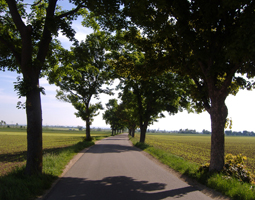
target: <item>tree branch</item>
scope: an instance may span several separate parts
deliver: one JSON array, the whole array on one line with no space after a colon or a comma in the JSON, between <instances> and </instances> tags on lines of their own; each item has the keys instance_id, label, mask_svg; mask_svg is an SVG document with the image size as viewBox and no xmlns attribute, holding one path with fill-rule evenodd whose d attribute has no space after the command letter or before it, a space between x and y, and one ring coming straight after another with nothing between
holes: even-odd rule
<instances>
[{"instance_id":1,"label":"tree branch","mask_svg":"<svg viewBox=\"0 0 255 200\"><path fill-rule=\"evenodd\" d=\"M81 8L86 6L82 6L80 3L76 8L65 13L59 14L61 15L56 16L57 19L63 18L74 14L79 11L80 7Z\"/></svg>"},{"instance_id":2,"label":"tree branch","mask_svg":"<svg viewBox=\"0 0 255 200\"><path fill-rule=\"evenodd\" d=\"M23 5L26 5L35 6L41 3L42 1L43 0L39 0L38 2L34 4L31 4L27 3Z\"/></svg>"},{"instance_id":3,"label":"tree branch","mask_svg":"<svg viewBox=\"0 0 255 200\"><path fill-rule=\"evenodd\" d=\"M197 79L196 76L193 75L192 70L188 67L190 66L186 65L186 69L187 69L191 77L195 83L198 89L201 94L204 94L205 91L203 91L203 86L201 86L201 85ZM202 100L203 103L205 108L206 109L208 113L210 113L210 109L211 107L208 101L208 97L205 96L207 95L203 95ZM202 72L204 75L206 77L206 73L203 65L201 62L198 62L201 68ZM206 78L205 77L205 80L203 81L207 82Z\"/></svg>"},{"instance_id":4,"label":"tree branch","mask_svg":"<svg viewBox=\"0 0 255 200\"><path fill-rule=\"evenodd\" d=\"M224 81L222 85L221 92L221 93L226 94L226 96L230 93L227 93L228 88L231 84L233 78L236 72L239 67L239 65L237 64L233 66L227 75L227 76Z\"/></svg>"},{"instance_id":5,"label":"tree branch","mask_svg":"<svg viewBox=\"0 0 255 200\"><path fill-rule=\"evenodd\" d=\"M52 38L51 35L51 30L50 32L49 28L50 24L52 19L53 21L56 6L57 0L49 0L49 4L47 10L45 23L43 33L42 38L40 42L39 48L37 56L37 59L42 63L44 62L49 48L49 44L50 44Z\"/></svg>"},{"instance_id":6,"label":"tree branch","mask_svg":"<svg viewBox=\"0 0 255 200\"><path fill-rule=\"evenodd\" d=\"M22 20L17 8L17 5L15 0L6 0L7 3L10 10L10 12L12 16L12 18L15 24L21 35L21 37L23 37L25 33L24 33L26 26Z\"/></svg>"}]
</instances>

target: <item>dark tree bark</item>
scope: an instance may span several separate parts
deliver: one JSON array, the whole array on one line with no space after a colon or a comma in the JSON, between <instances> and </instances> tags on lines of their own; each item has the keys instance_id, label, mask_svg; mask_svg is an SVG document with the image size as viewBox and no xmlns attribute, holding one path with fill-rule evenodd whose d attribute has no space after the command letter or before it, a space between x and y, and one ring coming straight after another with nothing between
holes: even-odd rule
<instances>
[{"instance_id":1,"label":"dark tree bark","mask_svg":"<svg viewBox=\"0 0 255 200\"><path fill-rule=\"evenodd\" d=\"M227 116L228 115L228 111L226 106L224 102L224 100L218 100L214 99L216 100L212 100L212 105L210 110L211 124L211 128L212 132L211 137L211 153L210 166L209 170L212 171L218 171L222 170L223 166L224 166L225 138L224 130Z\"/></svg>"},{"instance_id":2,"label":"dark tree bark","mask_svg":"<svg viewBox=\"0 0 255 200\"><path fill-rule=\"evenodd\" d=\"M132 129L131 132L131 136L134 137L135 135L135 129Z\"/></svg>"},{"instance_id":3,"label":"dark tree bark","mask_svg":"<svg viewBox=\"0 0 255 200\"><path fill-rule=\"evenodd\" d=\"M131 136L134 137L135 135L135 130L136 124L134 124L131 129Z\"/></svg>"},{"instance_id":4,"label":"dark tree bark","mask_svg":"<svg viewBox=\"0 0 255 200\"><path fill-rule=\"evenodd\" d=\"M88 117L86 120L86 140L91 140L90 127L90 121Z\"/></svg>"},{"instance_id":5,"label":"dark tree bark","mask_svg":"<svg viewBox=\"0 0 255 200\"><path fill-rule=\"evenodd\" d=\"M27 93L26 99L26 103L27 125L27 152L26 173L29 175L35 174L42 173L42 163L43 165L42 158L42 118L41 103L40 92L38 87L38 83L36 84L34 83L30 85L34 88L33 89Z\"/></svg>"},{"instance_id":6,"label":"dark tree bark","mask_svg":"<svg viewBox=\"0 0 255 200\"><path fill-rule=\"evenodd\" d=\"M143 143L145 142L146 133L148 124L147 120L146 122L142 123L140 123L140 142Z\"/></svg>"},{"instance_id":7,"label":"dark tree bark","mask_svg":"<svg viewBox=\"0 0 255 200\"><path fill-rule=\"evenodd\" d=\"M90 141L91 140L90 129L90 119L88 116L86 119L86 140ZM86 103L86 113L89 113L89 105L90 104Z\"/></svg>"}]
</instances>

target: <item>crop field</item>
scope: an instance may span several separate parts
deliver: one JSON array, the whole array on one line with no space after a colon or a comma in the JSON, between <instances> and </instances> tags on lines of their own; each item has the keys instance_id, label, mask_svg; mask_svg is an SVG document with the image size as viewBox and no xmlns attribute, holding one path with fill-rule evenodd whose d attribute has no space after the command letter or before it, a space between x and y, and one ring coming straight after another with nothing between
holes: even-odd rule
<instances>
[{"instance_id":1,"label":"crop field","mask_svg":"<svg viewBox=\"0 0 255 200\"><path fill-rule=\"evenodd\" d=\"M148 133L145 142L150 145L156 147L163 149L173 154L181 157L187 160L200 164L204 164L210 161L210 147L211 137L208 135L198 135L176 134L154 134ZM229 153L234 155L241 154L247 157L247 159L245 163L247 167L251 172L255 173L255 137L225 136L225 155ZM135 137L139 137L138 133Z\"/></svg>"},{"instance_id":2,"label":"crop field","mask_svg":"<svg viewBox=\"0 0 255 200\"><path fill-rule=\"evenodd\" d=\"M0 131L0 176L1 176L7 173L17 166L25 165L26 160L26 151L27 147L26 134L26 130L18 129L7 129L1 128ZM83 140L85 136L85 131L71 131L67 129L65 130L43 130L43 149L44 153L48 153L53 152L60 148L62 148L73 145ZM99 137L108 136L112 133L109 130L108 132L104 131L96 132L92 131L91 134L94 137Z\"/></svg>"}]
</instances>

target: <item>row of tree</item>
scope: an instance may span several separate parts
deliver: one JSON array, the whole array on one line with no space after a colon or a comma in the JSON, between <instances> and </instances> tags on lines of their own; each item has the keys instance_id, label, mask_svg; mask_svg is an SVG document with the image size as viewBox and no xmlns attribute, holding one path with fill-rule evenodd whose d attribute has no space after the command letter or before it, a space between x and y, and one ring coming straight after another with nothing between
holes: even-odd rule
<instances>
[{"instance_id":1,"label":"row of tree","mask_svg":"<svg viewBox=\"0 0 255 200\"><path fill-rule=\"evenodd\" d=\"M142 92L142 95L148 95L148 87L154 87L154 84L143 87L142 82L151 83L151 81L160 85L160 77L169 76L173 76L186 82L180 88L186 91L182 94L177 95L179 98L184 97L180 102L174 95L172 98L178 106L172 107L171 103L169 104L171 108L175 108L169 112L175 112L176 107L182 107L181 103L189 103L195 111L200 112L205 110L210 114L212 131L211 138L211 148L210 171L219 171L223 168L224 162L224 132L228 110L225 104L225 100L229 94L236 94L239 89L249 89L253 88L253 82L248 79L254 76L255 69L254 64L254 48L251 44L254 42L255 36L254 15L255 2L250 0L244 1L206 1L192 0L194 1L178 0L169 1L163 0L144 0L140 1L132 1L124 2L124 8L119 10L113 20L113 24L118 27L122 25L123 28L128 27L123 33L127 45L124 52L117 52L116 59L112 61L117 71L118 69L120 75L125 74L125 84L135 96L137 100L137 105L140 109L139 118L142 142L145 136L144 131L151 119L146 111L150 111L150 117L160 113L160 109L154 113L154 109L150 110L154 104L153 97L153 92L162 90L149 90L153 104L147 104L147 96L140 98ZM174 91L173 87L167 91L163 98ZM106 18L99 18L99 21L103 24ZM147 105L147 109L143 110L141 105ZM160 94L156 93L155 96L162 98ZM166 97L166 102L170 99ZM245 73L247 78L243 77ZM143 88L140 94L140 88ZM161 85L164 87L165 83Z\"/></svg>"},{"instance_id":2,"label":"row of tree","mask_svg":"<svg viewBox=\"0 0 255 200\"><path fill-rule=\"evenodd\" d=\"M26 96L27 130L27 145L28 143L26 170L27 174L42 173L42 117L40 93L45 91L39 86L39 78L45 75L49 77L50 82L57 85L62 89L58 93L58 98L71 103L78 111L76 115L86 121L86 138L90 140L89 127L93 118L103 106L99 102L90 106L92 95L98 96L101 92L112 94L110 89L102 89L102 85L112 79L117 78L121 80L119 85L122 110L126 111L128 118L132 118L140 128L141 134L140 142L144 142L147 126L163 116L162 111L174 114L183 109L191 111L201 112L206 110L211 115L211 150L210 171L220 171L224 166L224 130L228 113L225 100L229 94L236 94L240 88L252 89L253 83L248 79L255 76L254 58L255 22L255 2L251 0L216 1L184 0L135 0L131 1L115 0L70 0L72 10L62 10L57 4L58 0L37 0L32 4L14 0L5 0L0 3L1 14L0 19L0 69L21 72L23 77L19 78L15 88L20 96ZM83 25L91 27L96 31L85 40L79 44L74 37L75 30L71 27L72 21L80 15L84 17ZM56 40L60 31L74 42L74 47L69 51L62 48L60 42ZM101 26L105 31L98 31ZM115 129L120 128L114 124ZM124 114L119 117L124 119Z\"/></svg>"},{"instance_id":3,"label":"row of tree","mask_svg":"<svg viewBox=\"0 0 255 200\"><path fill-rule=\"evenodd\" d=\"M241 131L243 132L240 131L236 132L238 131L234 131L228 130L229 131L225 131L225 134L229 136L255 136L255 134L252 130L251 132L249 131Z\"/></svg>"}]
</instances>

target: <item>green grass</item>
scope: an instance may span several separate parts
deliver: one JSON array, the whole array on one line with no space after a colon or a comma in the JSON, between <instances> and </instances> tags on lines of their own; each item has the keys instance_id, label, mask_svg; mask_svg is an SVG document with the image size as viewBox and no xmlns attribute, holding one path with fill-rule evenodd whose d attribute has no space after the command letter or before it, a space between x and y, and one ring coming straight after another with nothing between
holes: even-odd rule
<instances>
[{"instance_id":1,"label":"green grass","mask_svg":"<svg viewBox=\"0 0 255 200\"><path fill-rule=\"evenodd\" d=\"M170 152L168 146L174 145L177 135L164 136L164 140L157 140L160 136L151 137L150 135L147 136L146 141L150 141L143 144L139 143L138 135L134 138L130 138L130 139L134 145L150 154L166 165L175 170L185 175L195 179L211 188L212 188L236 200L255 200L255 188L251 184L243 183L235 179L231 179L225 178L223 174L217 174L203 173L198 170L200 165L200 164L192 161ZM185 150L185 144L188 149L193 149L188 145L185 143L192 143L192 141L200 142L202 145L201 140L197 141L194 139L198 139L199 136L192 138L189 135L186 139L184 136L178 136L182 138L182 148L180 144L177 144L178 148L181 148L183 153ZM198 152L195 145L194 147L194 152ZM187 154L191 154L192 153L187 149ZM179 149L174 152L179 152ZM206 138L200 138L203 140ZM174 138L170 137L174 136Z\"/></svg>"},{"instance_id":2,"label":"green grass","mask_svg":"<svg viewBox=\"0 0 255 200\"><path fill-rule=\"evenodd\" d=\"M67 132L55 131L51 132L49 131L43 134L43 144L44 148L43 163L43 174L39 176L28 176L24 175L24 171L26 158L26 133L21 131L9 131L0 130L0 175L0 196L0 200L24 200L33 199L37 196L42 194L45 190L50 188L51 184L62 174L63 170L70 160L81 150L94 144L95 141L111 135L111 132L92 132L93 141L85 141L84 138L85 132Z\"/></svg>"}]
</instances>

